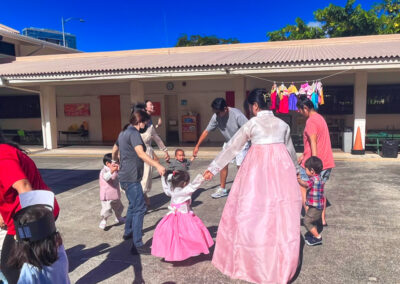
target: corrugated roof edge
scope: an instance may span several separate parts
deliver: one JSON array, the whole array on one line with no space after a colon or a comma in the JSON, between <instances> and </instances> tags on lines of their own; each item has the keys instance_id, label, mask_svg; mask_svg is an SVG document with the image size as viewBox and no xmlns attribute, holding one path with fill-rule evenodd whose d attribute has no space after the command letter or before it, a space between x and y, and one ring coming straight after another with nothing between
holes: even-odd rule
<instances>
[{"instance_id":1,"label":"corrugated roof edge","mask_svg":"<svg viewBox=\"0 0 400 284\"><path fill-rule=\"evenodd\" d=\"M181 69L184 71L188 69L195 68L214 68L218 67L221 68L228 67L249 66L253 66L263 64L267 65L278 64L285 64L290 63L294 64L303 63L316 63L318 62L326 64L327 63L332 63L339 62L345 60L356 62L356 61L368 59L373 60L377 59L388 60L400 60L400 56L389 57L388 55L384 57L368 57L350 58L346 58L331 60L320 61L316 60L306 61L302 60L298 61L274 62L269 63L265 62L253 62L249 63L229 64L225 64L189 65L181 65L156 68L150 67L146 68L137 68L103 69L92 69L81 71L54 72L27 73L0 74L3 77L9 77L14 78L19 77L42 76L57 76L71 74L75 75L82 74L82 75L92 73L113 73L135 71L139 73L142 72L152 72L150 71L159 72L164 72L173 69Z\"/></svg>"},{"instance_id":2,"label":"corrugated roof edge","mask_svg":"<svg viewBox=\"0 0 400 284\"><path fill-rule=\"evenodd\" d=\"M197 53L215 51L233 51L247 49L261 49L278 48L296 46L323 46L342 44L379 42L400 41L400 34L391 34L389 35L371 35L367 36L345 37L335 38L313 39L303 40L281 41L267 42L245 43L218 45L183 47L158 48L154 49L146 49L130 50L114 51L92 52L85 52L77 54L64 54L42 55L31 57L18 57L16 61L34 61L50 59L68 58L73 57L73 58L98 57L108 56L112 57L117 56L128 56L140 55L163 54Z\"/></svg>"}]
</instances>

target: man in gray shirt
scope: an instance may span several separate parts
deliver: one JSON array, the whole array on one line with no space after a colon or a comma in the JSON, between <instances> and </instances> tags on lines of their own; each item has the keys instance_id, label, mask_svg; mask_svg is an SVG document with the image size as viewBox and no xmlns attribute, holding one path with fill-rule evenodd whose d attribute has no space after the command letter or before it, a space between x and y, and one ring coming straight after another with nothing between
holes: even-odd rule
<instances>
[{"instance_id":1,"label":"man in gray shirt","mask_svg":"<svg viewBox=\"0 0 400 284\"><path fill-rule=\"evenodd\" d=\"M193 156L196 157L199 150L200 145L207 137L209 132L214 130L219 129L221 133L224 137L226 141L223 146L224 148L226 144L234 135L248 120L245 116L239 109L228 107L224 98L217 98L212 102L211 106L214 112L208 125L201 135L193 151ZM227 191L225 187L228 173L228 164L225 168L220 171L220 188L217 189L216 192L211 195L214 198L218 198L223 197L228 195ZM249 147L249 143L247 143L244 149L236 157L235 161L237 166L240 166L247 152Z\"/></svg>"}]
</instances>

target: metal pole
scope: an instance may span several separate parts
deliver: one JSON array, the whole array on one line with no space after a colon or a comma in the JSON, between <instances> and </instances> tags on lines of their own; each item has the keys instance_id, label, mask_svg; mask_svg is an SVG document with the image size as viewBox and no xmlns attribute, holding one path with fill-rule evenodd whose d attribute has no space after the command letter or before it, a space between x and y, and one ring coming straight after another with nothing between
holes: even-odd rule
<instances>
[{"instance_id":1,"label":"metal pole","mask_svg":"<svg viewBox=\"0 0 400 284\"><path fill-rule=\"evenodd\" d=\"M62 16L62 30L63 42L63 46L66 47L65 38L64 24L64 20Z\"/></svg>"}]
</instances>

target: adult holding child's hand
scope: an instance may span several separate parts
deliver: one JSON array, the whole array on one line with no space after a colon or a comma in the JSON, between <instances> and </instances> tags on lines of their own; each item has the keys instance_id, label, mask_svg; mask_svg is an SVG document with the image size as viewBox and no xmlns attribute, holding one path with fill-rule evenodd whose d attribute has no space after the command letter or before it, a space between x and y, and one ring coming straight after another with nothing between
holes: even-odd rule
<instances>
[{"instance_id":1,"label":"adult holding child's hand","mask_svg":"<svg viewBox=\"0 0 400 284\"><path fill-rule=\"evenodd\" d=\"M206 170L203 174L203 178L208 181L212 179L214 175L208 170Z\"/></svg>"},{"instance_id":2,"label":"adult holding child's hand","mask_svg":"<svg viewBox=\"0 0 400 284\"><path fill-rule=\"evenodd\" d=\"M125 192L129 202L126 218L125 229L123 239L133 238L133 245L131 251L134 254L150 254L150 248L143 245L142 238L143 221L146 209L143 191L141 184L144 168L144 162L156 168L160 175L165 175L165 168L159 163L146 154L146 147L141 137L139 130L145 128L145 123L149 120L149 116L144 110L136 110L131 113L130 124L125 131L121 132L116 143L120 153L120 163L119 178L121 187Z\"/></svg>"}]
</instances>

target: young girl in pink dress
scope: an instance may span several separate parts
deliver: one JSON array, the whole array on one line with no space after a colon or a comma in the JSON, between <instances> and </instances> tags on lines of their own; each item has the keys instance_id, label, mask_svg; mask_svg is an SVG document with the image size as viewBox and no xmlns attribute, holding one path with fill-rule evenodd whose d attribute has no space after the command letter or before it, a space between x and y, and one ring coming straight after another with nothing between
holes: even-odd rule
<instances>
[{"instance_id":1,"label":"young girl in pink dress","mask_svg":"<svg viewBox=\"0 0 400 284\"><path fill-rule=\"evenodd\" d=\"M191 196L200 186L204 180L201 175L197 175L193 182L189 183L190 177L186 171L166 172L166 177L161 177L163 189L166 195L171 197L171 201L167 215L163 218L157 226L153 235L152 250L152 255L163 258L167 261L181 261L193 256L199 255L200 253L209 254L209 249L214 243L209 232L200 219L193 212L190 207L191 200Z\"/></svg>"}]
</instances>

